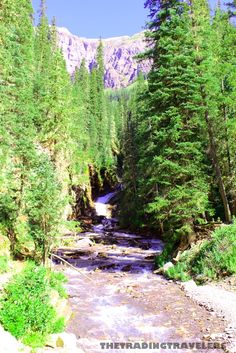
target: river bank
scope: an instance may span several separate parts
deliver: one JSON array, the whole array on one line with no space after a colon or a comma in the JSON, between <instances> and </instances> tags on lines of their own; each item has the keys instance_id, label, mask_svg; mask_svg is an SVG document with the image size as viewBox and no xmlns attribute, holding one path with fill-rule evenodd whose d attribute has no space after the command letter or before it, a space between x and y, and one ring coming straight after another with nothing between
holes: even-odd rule
<instances>
[{"instance_id":1,"label":"river bank","mask_svg":"<svg viewBox=\"0 0 236 353\"><path fill-rule=\"evenodd\" d=\"M78 340L78 345L85 353L116 352L120 351L120 347L116 349L113 343L126 342L134 346L134 342L147 343L188 343L195 342L199 344L203 343L207 346L196 350L200 352L223 352L229 349L220 345L224 343L229 347L229 338L226 331L229 325L226 319L218 316L218 313L198 304L193 298L189 297L180 285L161 276L153 274L155 255L163 249L163 243L158 239L129 233L116 229L116 221L104 218L109 206L103 203L109 202L109 196L97 199L96 208L102 218L102 223L94 227L92 232L79 234L74 248L66 247L57 250L63 257L80 271L79 273L75 270L63 267L64 272L68 278L67 289L73 316L67 328L67 332L75 334ZM181 349L177 347L173 351L192 352L192 349ZM139 352L152 352L156 350L146 348L142 350L140 345ZM168 347L161 349L161 346L157 351L168 351ZM212 349L214 343L219 344L217 348Z\"/></svg>"},{"instance_id":2,"label":"river bank","mask_svg":"<svg viewBox=\"0 0 236 353\"><path fill-rule=\"evenodd\" d=\"M97 200L95 204L97 215L102 223L94 225L91 231L78 234L72 237L66 235L64 241L69 244L57 248L56 253L75 268L71 268L64 264L54 263L54 268L64 273L68 279L66 286L69 298L72 315L66 329L74 348L69 349L70 353L79 352L83 353L120 352L124 343L126 351L153 352L224 352L235 352L234 341L235 334L233 321L236 316L234 312L235 294L224 288L219 291L218 285L198 286L192 281L184 284L167 279L160 275L154 274L154 257L163 250L163 242L159 239L145 235L127 233L123 230L119 230L116 219L111 218L110 207L107 203L113 195L109 194ZM62 353L69 351L54 345L37 351L41 352ZM30 352L29 348L25 348L25 352ZM16 340L11 341L16 345ZM2 332L7 338L6 333Z\"/></svg>"}]
</instances>

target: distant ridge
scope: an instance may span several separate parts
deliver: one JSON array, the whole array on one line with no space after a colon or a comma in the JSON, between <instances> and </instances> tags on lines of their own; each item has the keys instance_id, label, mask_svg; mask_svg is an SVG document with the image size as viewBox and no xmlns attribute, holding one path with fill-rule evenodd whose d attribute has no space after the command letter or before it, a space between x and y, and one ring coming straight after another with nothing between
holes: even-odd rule
<instances>
[{"instance_id":1,"label":"distant ridge","mask_svg":"<svg viewBox=\"0 0 236 353\"><path fill-rule=\"evenodd\" d=\"M149 61L139 62L134 58L134 56L145 51L147 46L145 40L144 31L131 36L125 36L102 39L104 46L105 79L105 86L108 88L117 88L126 87L134 81L140 71L146 74L149 72L151 65ZM71 75L81 63L83 58L85 59L88 69L91 69L95 63L96 50L100 39L90 39L81 37L71 34L67 28L61 27L57 27L59 47L61 47L66 61L68 71Z\"/></svg>"}]
</instances>

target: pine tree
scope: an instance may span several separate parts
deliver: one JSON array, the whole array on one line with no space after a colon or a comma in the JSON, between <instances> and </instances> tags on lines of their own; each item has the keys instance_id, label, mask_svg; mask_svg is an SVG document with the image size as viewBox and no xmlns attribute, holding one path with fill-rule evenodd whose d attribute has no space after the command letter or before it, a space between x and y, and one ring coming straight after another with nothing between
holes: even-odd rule
<instances>
[{"instance_id":1,"label":"pine tree","mask_svg":"<svg viewBox=\"0 0 236 353\"><path fill-rule=\"evenodd\" d=\"M88 165L90 161L90 156L89 154L90 150L89 127L89 74L87 69L85 65L85 61L83 60L79 69L77 69L74 76L72 92L72 113L70 126L70 130L71 144L70 143L71 158L70 173L72 180L72 184L75 185L81 183L88 182Z\"/></svg>"},{"instance_id":2,"label":"pine tree","mask_svg":"<svg viewBox=\"0 0 236 353\"><path fill-rule=\"evenodd\" d=\"M41 141L47 147L54 153L55 149L58 149L61 141L65 140L68 133L68 121L70 113L69 109L70 105L71 89L70 77L67 72L65 62L61 52L57 45L57 36L55 23L53 23L51 27L49 27L45 11L45 2L42 0L41 9L41 16L39 25L37 29L35 43L35 54L36 71L34 89L36 104L38 107L38 115L35 123L38 129L38 133L42 136Z\"/></svg>"},{"instance_id":3,"label":"pine tree","mask_svg":"<svg viewBox=\"0 0 236 353\"><path fill-rule=\"evenodd\" d=\"M229 199L227 194L220 154L220 149L219 128L222 129L222 118L219 113L219 105L218 98L221 94L221 81L218 74L219 70L218 60L214 43L217 39L210 23L210 15L208 2L205 0L200 1L191 0L192 20L192 26L197 56L196 60L198 64L198 75L201 76L202 80L200 92L201 92L204 117L208 134L209 155L213 168L216 181L218 185L221 198L224 210L225 218L226 222L231 222L232 217L229 203Z\"/></svg>"},{"instance_id":4,"label":"pine tree","mask_svg":"<svg viewBox=\"0 0 236 353\"><path fill-rule=\"evenodd\" d=\"M143 75L140 73L134 87L129 93L127 98L123 97L121 101L124 111L124 121L122 141L123 169L122 181L123 183L123 190L121 218L123 226L127 226L132 225L136 227L140 225L139 213L141 208L143 208L143 204L139 201L139 183L141 178L142 172L138 167L140 148L143 143L143 135L140 140L140 127L146 112L143 103L147 87L145 83Z\"/></svg>"},{"instance_id":5,"label":"pine tree","mask_svg":"<svg viewBox=\"0 0 236 353\"><path fill-rule=\"evenodd\" d=\"M93 157L93 161L94 163L99 162L99 143L98 128L99 124L98 115L98 108L99 102L98 102L97 81L97 72L95 68L93 68L90 75L89 88L90 86L90 93L89 98L90 96L89 113L89 132L90 140L91 152Z\"/></svg>"},{"instance_id":6,"label":"pine tree","mask_svg":"<svg viewBox=\"0 0 236 353\"><path fill-rule=\"evenodd\" d=\"M97 107L96 111L97 117L98 144L98 148L100 156L99 155L100 166L106 162L106 150L107 140L106 142L107 135L108 119L107 121L106 107L104 89L104 68L103 49L103 45L101 39L97 49L96 62L97 66L96 67L97 94Z\"/></svg>"},{"instance_id":7,"label":"pine tree","mask_svg":"<svg viewBox=\"0 0 236 353\"><path fill-rule=\"evenodd\" d=\"M228 8L228 13L230 17L235 17L236 13L236 0L231 0L231 1L226 3L226 4Z\"/></svg>"},{"instance_id":8,"label":"pine tree","mask_svg":"<svg viewBox=\"0 0 236 353\"><path fill-rule=\"evenodd\" d=\"M215 14L212 26L214 45L212 49L217 65L215 65L215 77L218 79L219 93L216 98L218 107L218 116L214 118L216 119L215 128L217 138L219 162L223 177L225 181L225 187L232 214L236 215L236 194L235 165L235 161L234 157L235 153L235 140L234 136L235 130L234 121L235 107L235 96L236 88L235 84L236 80L235 57L236 32L235 28L231 23L228 13L218 8Z\"/></svg>"},{"instance_id":9,"label":"pine tree","mask_svg":"<svg viewBox=\"0 0 236 353\"><path fill-rule=\"evenodd\" d=\"M184 2L173 1L150 1L146 4L150 9L152 20L149 26L148 38L153 40L154 48L146 54L153 59L153 67L148 77L149 87L145 120L139 125L139 133L140 147L138 167L140 172L139 191L146 216L150 214L152 224L159 223L160 228L181 228L183 232L191 232L193 223L197 221L206 210L208 206L207 192L208 186L204 173L204 167L202 168L204 157L203 148L200 137L203 122L199 119L200 87L199 79L196 75L196 67L195 56L188 5Z\"/></svg>"},{"instance_id":10,"label":"pine tree","mask_svg":"<svg viewBox=\"0 0 236 353\"><path fill-rule=\"evenodd\" d=\"M1 52L4 56L2 64L1 77L1 126L3 130L3 141L1 141L1 150L7 152L4 158L4 166L1 170L1 179L5 181L0 193L1 213L0 217L2 223L11 242L12 255L16 254L19 240L17 236L17 228L24 211L24 203L23 194L28 182L28 175L35 156L35 149L34 145L35 135L33 120L34 113L32 84L33 80L33 41L32 6L30 1L26 0L20 2L16 0L12 1L4 0L1 4L0 9L1 25L0 29L1 35ZM20 14L16 12L19 7L21 8Z\"/></svg>"}]
</instances>

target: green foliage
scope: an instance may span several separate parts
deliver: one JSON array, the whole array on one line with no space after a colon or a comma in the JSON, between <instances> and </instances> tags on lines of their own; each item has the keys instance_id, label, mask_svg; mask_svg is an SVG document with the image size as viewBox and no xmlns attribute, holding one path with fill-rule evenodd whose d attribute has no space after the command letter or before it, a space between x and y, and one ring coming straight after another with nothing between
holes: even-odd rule
<instances>
[{"instance_id":1,"label":"green foliage","mask_svg":"<svg viewBox=\"0 0 236 353\"><path fill-rule=\"evenodd\" d=\"M160 229L162 232L177 229L187 225L191 228L194 222L198 222L204 212L208 209L208 182L205 171L204 160L205 137L202 117L200 89L201 85L200 77L196 75L197 67L194 42L191 31L192 21L191 23L189 4L176 1L172 1L167 4L160 2L160 9L149 25L148 39L152 41L153 47L145 56L153 60L152 70L148 76L148 87L140 82L133 105L131 100L127 114L127 124L125 128L124 161L127 166L125 178L125 194L125 199L134 200L134 205L130 208L135 210L130 219L141 218L144 224ZM159 5L153 3L154 7Z\"/></svg>"},{"instance_id":2,"label":"green foliage","mask_svg":"<svg viewBox=\"0 0 236 353\"><path fill-rule=\"evenodd\" d=\"M63 284L67 282L67 279L63 273L59 272L51 272L50 275L50 287L57 291L62 298L67 298L67 294L65 289L63 285Z\"/></svg>"},{"instance_id":3,"label":"green foliage","mask_svg":"<svg viewBox=\"0 0 236 353\"><path fill-rule=\"evenodd\" d=\"M63 224L66 228L67 229L72 232L75 233L80 233L82 230L81 226L79 221L74 221L73 220L69 221L64 222L64 224Z\"/></svg>"},{"instance_id":4,"label":"green foliage","mask_svg":"<svg viewBox=\"0 0 236 353\"><path fill-rule=\"evenodd\" d=\"M50 302L50 293L53 288L59 288L61 280L61 277L52 273L44 267L36 267L33 263L29 263L23 271L19 274L15 275L5 287L3 296L1 297L0 316L0 321L6 330L12 333L17 338L21 338L24 343L30 344L33 346L39 346L43 345L48 334L63 330L63 318L58 318L55 310Z\"/></svg>"},{"instance_id":5,"label":"green foliage","mask_svg":"<svg viewBox=\"0 0 236 353\"><path fill-rule=\"evenodd\" d=\"M145 5L151 10L146 36L150 48L139 58L152 60L152 68L147 78L147 85L142 85L140 80L122 95L121 104L124 117L123 138L124 187L122 201L122 221L123 225L144 226L158 229L160 233L172 236L177 233L184 235L192 234L195 224L201 224L212 219L212 216L220 217L229 224L232 219L232 215L236 215L235 188L235 150L235 128L234 124L236 81L235 50L236 30L230 19L230 13L217 8L212 20L208 0L178 1L161 1L148 0Z\"/></svg>"},{"instance_id":6,"label":"green foliage","mask_svg":"<svg viewBox=\"0 0 236 353\"><path fill-rule=\"evenodd\" d=\"M33 348L37 348L45 346L46 338L46 336L44 334L36 332L32 332L34 333L29 333L28 335L24 337L23 342L24 344Z\"/></svg>"},{"instance_id":7,"label":"green foliage","mask_svg":"<svg viewBox=\"0 0 236 353\"><path fill-rule=\"evenodd\" d=\"M0 256L0 274L5 273L9 270L9 260L7 256Z\"/></svg>"},{"instance_id":8,"label":"green foliage","mask_svg":"<svg viewBox=\"0 0 236 353\"><path fill-rule=\"evenodd\" d=\"M26 189L25 196L25 205L26 203L25 211L27 215L31 235L35 243L36 251L40 253L40 259L46 260L52 241L53 237L55 237L58 231L58 226L60 217L61 207L59 194L60 190L58 183L55 177L54 169L51 163L45 155L39 155L29 177L30 187Z\"/></svg>"},{"instance_id":9,"label":"green foliage","mask_svg":"<svg viewBox=\"0 0 236 353\"><path fill-rule=\"evenodd\" d=\"M184 252L181 256L178 263L174 267L169 269L166 273L167 277L184 281L193 277L197 282L202 283L209 280L217 280L226 276L232 275L236 273L236 223L218 228L212 235L212 239L203 242L200 246L196 245L191 249Z\"/></svg>"},{"instance_id":10,"label":"green foliage","mask_svg":"<svg viewBox=\"0 0 236 353\"><path fill-rule=\"evenodd\" d=\"M171 241L165 245L164 249L160 255L156 256L155 261L155 266L158 268L162 267L163 265L171 260L172 256L171 256L174 249L175 244Z\"/></svg>"},{"instance_id":11,"label":"green foliage","mask_svg":"<svg viewBox=\"0 0 236 353\"><path fill-rule=\"evenodd\" d=\"M23 257L25 248L30 249L28 256L39 262L46 262L50 250L60 229L59 224L67 219L66 211L70 202L72 210L77 202L74 191L78 186L84 189L90 189L89 165L93 164L98 168L113 168L115 161L114 155L118 154L116 124L119 118L113 112L113 104L105 93L103 76L104 76L103 50L102 43L98 46L96 64L91 74L83 62L72 80L66 69L66 64L61 51L57 44L57 32L55 20L50 27L46 14L46 2L41 0L39 24L35 29L32 22L32 6L29 0L21 0L21 9L19 13L19 0L2 0L0 8L0 92L1 96L0 111L0 228L10 241L12 257Z\"/></svg>"},{"instance_id":12,"label":"green foliage","mask_svg":"<svg viewBox=\"0 0 236 353\"><path fill-rule=\"evenodd\" d=\"M165 234L164 241L165 241L165 245L163 250L161 254L156 256L155 261L155 266L156 268L160 268L166 263L171 261L176 248L178 245L180 240L180 236L179 232L175 232L171 237L167 234Z\"/></svg>"},{"instance_id":13,"label":"green foliage","mask_svg":"<svg viewBox=\"0 0 236 353\"><path fill-rule=\"evenodd\" d=\"M190 265L192 268L192 273L196 275L199 274L206 278L210 278L215 279L234 274L236 273L236 223L228 226L224 226L218 229L214 232L212 240L209 241L204 244L198 254L191 260Z\"/></svg>"},{"instance_id":14,"label":"green foliage","mask_svg":"<svg viewBox=\"0 0 236 353\"><path fill-rule=\"evenodd\" d=\"M165 276L168 278L176 280L179 280L183 282L187 281L191 279L190 275L187 272L187 265L184 263L177 263L175 266L170 268L166 271L165 272Z\"/></svg>"}]
</instances>

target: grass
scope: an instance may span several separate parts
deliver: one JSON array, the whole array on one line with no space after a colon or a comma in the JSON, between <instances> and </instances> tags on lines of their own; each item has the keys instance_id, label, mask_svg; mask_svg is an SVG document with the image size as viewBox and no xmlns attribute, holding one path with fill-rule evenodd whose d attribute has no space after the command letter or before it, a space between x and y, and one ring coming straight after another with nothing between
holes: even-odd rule
<instances>
[{"instance_id":1,"label":"grass","mask_svg":"<svg viewBox=\"0 0 236 353\"><path fill-rule=\"evenodd\" d=\"M192 249L184 252L181 256L177 264L176 264L165 272L166 277L178 280L185 281L194 278L199 283L203 283L212 280L218 280L231 275L236 274L236 224L219 227L212 235L212 239L205 241L199 245L195 245ZM158 258L156 262L161 264L162 259Z\"/></svg>"},{"instance_id":2,"label":"grass","mask_svg":"<svg viewBox=\"0 0 236 353\"><path fill-rule=\"evenodd\" d=\"M184 282L190 280L191 278L187 271L187 267L185 263L177 263L174 267L170 268L165 272L165 276L170 279L174 279L177 280Z\"/></svg>"}]
</instances>

